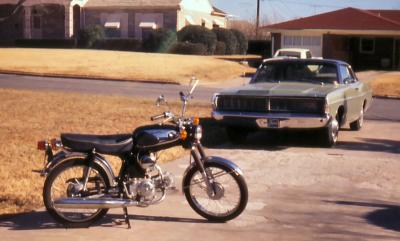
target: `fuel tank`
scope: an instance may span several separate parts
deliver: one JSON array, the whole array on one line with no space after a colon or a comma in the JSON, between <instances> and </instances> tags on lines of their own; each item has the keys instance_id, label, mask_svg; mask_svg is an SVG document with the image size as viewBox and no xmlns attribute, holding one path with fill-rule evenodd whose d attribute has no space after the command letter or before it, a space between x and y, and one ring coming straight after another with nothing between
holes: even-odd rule
<instances>
[{"instance_id":1,"label":"fuel tank","mask_svg":"<svg viewBox=\"0 0 400 241\"><path fill-rule=\"evenodd\" d=\"M135 147L142 150L157 151L179 145L181 144L179 131L178 131L176 126L168 125L146 125L148 126L143 126L136 129L133 133L133 139Z\"/></svg>"}]
</instances>

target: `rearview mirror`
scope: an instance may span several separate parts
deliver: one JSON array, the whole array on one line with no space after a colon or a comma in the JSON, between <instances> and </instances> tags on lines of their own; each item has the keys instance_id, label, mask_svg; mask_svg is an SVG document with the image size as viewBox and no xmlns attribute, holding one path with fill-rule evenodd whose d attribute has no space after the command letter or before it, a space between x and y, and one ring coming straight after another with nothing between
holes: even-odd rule
<instances>
[{"instance_id":1,"label":"rearview mirror","mask_svg":"<svg viewBox=\"0 0 400 241\"><path fill-rule=\"evenodd\" d=\"M161 95L157 98L156 103L157 107L158 107L163 104L167 104L167 100L166 102L164 95Z\"/></svg>"}]
</instances>

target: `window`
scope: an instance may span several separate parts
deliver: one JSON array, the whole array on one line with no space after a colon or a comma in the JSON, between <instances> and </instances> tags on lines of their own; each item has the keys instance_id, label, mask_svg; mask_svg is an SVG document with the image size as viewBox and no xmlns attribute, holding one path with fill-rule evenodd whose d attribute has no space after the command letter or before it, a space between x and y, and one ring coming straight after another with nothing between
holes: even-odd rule
<instances>
[{"instance_id":1,"label":"window","mask_svg":"<svg viewBox=\"0 0 400 241\"><path fill-rule=\"evenodd\" d=\"M340 75L343 82L344 83L353 83L354 81L354 77L352 73L347 66L343 65L340 65Z\"/></svg>"},{"instance_id":2,"label":"window","mask_svg":"<svg viewBox=\"0 0 400 241\"><path fill-rule=\"evenodd\" d=\"M360 53L373 54L375 51L375 39L371 38L360 38Z\"/></svg>"},{"instance_id":3,"label":"window","mask_svg":"<svg viewBox=\"0 0 400 241\"><path fill-rule=\"evenodd\" d=\"M286 35L284 36L283 37L283 42L284 46L321 46L321 37L317 36L304 36L290 35Z\"/></svg>"}]
</instances>

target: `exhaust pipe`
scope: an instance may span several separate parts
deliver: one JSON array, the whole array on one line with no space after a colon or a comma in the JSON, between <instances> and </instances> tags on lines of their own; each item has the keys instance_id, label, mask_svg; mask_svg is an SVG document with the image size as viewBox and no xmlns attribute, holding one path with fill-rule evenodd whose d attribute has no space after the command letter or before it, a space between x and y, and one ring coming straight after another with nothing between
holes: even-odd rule
<instances>
[{"instance_id":1,"label":"exhaust pipe","mask_svg":"<svg viewBox=\"0 0 400 241\"><path fill-rule=\"evenodd\" d=\"M61 199L54 201L54 207L56 208L73 209L89 209L112 208L122 208L132 206L138 206L138 202L133 200L125 199L100 198L96 199L74 198L63 198L65 199Z\"/></svg>"}]
</instances>

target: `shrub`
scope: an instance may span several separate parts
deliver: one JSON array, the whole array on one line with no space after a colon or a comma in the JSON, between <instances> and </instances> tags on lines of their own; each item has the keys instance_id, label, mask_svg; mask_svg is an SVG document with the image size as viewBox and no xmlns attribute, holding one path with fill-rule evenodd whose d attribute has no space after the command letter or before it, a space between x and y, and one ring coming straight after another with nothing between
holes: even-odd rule
<instances>
[{"instance_id":1,"label":"shrub","mask_svg":"<svg viewBox=\"0 0 400 241\"><path fill-rule=\"evenodd\" d=\"M236 29L231 29L231 32L236 36L237 42L238 43L236 53L242 55L247 53L248 45L248 41L245 35L240 31Z\"/></svg>"},{"instance_id":2,"label":"shrub","mask_svg":"<svg viewBox=\"0 0 400 241\"><path fill-rule=\"evenodd\" d=\"M217 55L225 55L226 53L226 44L224 42L218 41L216 45L216 48L214 54Z\"/></svg>"},{"instance_id":3,"label":"shrub","mask_svg":"<svg viewBox=\"0 0 400 241\"><path fill-rule=\"evenodd\" d=\"M226 54L231 55L236 53L236 50L238 46L238 42L235 35L231 30L222 28L214 28L213 31L216 35L217 36L217 40L225 43L226 47Z\"/></svg>"},{"instance_id":4,"label":"shrub","mask_svg":"<svg viewBox=\"0 0 400 241\"><path fill-rule=\"evenodd\" d=\"M132 51L141 51L142 43L140 40L132 39L102 39L104 40L99 40L95 42L95 47L99 49L113 50Z\"/></svg>"},{"instance_id":5,"label":"shrub","mask_svg":"<svg viewBox=\"0 0 400 241\"><path fill-rule=\"evenodd\" d=\"M195 55L203 55L207 54L207 49L205 45L201 43L195 43L183 42L179 42L175 44L174 44L170 50L170 53L178 54Z\"/></svg>"},{"instance_id":6,"label":"shrub","mask_svg":"<svg viewBox=\"0 0 400 241\"><path fill-rule=\"evenodd\" d=\"M143 43L143 48L145 51L163 53L168 52L171 47L177 42L177 33L169 29L158 29L154 31L149 35L149 36Z\"/></svg>"},{"instance_id":7,"label":"shrub","mask_svg":"<svg viewBox=\"0 0 400 241\"><path fill-rule=\"evenodd\" d=\"M217 42L217 38L214 32L204 27L200 26L192 25L188 25L183 28L177 33L179 42L200 43L204 45L206 48L206 53L209 54L213 54L215 50Z\"/></svg>"},{"instance_id":8,"label":"shrub","mask_svg":"<svg viewBox=\"0 0 400 241\"><path fill-rule=\"evenodd\" d=\"M94 48L97 42L104 39L105 37L105 33L103 27L99 25L94 25L82 30L78 33L78 45L79 47L88 48Z\"/></svg>"}]
</instances>

